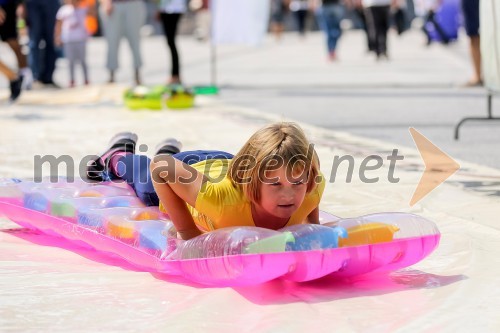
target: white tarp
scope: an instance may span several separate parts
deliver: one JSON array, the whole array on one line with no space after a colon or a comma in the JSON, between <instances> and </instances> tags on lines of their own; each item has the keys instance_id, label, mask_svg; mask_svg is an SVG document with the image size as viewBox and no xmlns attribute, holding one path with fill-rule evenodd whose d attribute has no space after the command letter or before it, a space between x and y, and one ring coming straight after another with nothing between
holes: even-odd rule
<instances>
[{"instance_id":1,"label":"white tarp","mask_svg":"<svg viewBox=\"0 0 500 333\"><path fill-rule=\"evenodd\" d=\"M482 0L480 3L480 25L481 47L481 53L485 86L489 89L500 92L500 11L500 2L497 0Z\"/></svg>"},{"instance_id":2,"label":"white tarp","mask_svg":"<svg viewBox=\"0 0 500 333\"><path fill-rule=\"evenodd\" d=\"M213 44L235 44L258 45L263 39L267 31L270 9L270 0L211 0L211 9L213 17L212 40Z\"/></svg>"}]
</instances>

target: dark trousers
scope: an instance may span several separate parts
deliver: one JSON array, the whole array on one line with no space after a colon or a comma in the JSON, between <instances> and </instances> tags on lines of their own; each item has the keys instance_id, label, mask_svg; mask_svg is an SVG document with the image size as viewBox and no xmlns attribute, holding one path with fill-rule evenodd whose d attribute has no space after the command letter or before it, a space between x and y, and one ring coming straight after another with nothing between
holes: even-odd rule
<instances>
[{"instance_id":1,"label":"dark trousers","mask_svg":"<svg viewBox=\"0 0 500 333\"><path fill-rule=\"evenodd\" d=\"M27 13L27 22L29 29L29 36L30 40L29 44L30 50L29 59L34 78L44 83L49 83L53 82L53 76L57 56L54 41L54 32L56 20L56 15L59 8L59 0L26 0L25 2ZM42 39L45 44L45 48L41 50L40 45Z\"/></svg>"},{"instance_id":2,"label":"dark trousers","mask_svg":"<svg viewBox=\"0 0 500 333\"><path fill-rule=\"evenodd\" d=\"M307 10L299 10L294 12L295 20L296 18L298 32L302 35L305 34L305 30L306 26L305 25L308 12Z\"/></svg>"},{"instance_id":3,"label":"dark trousers","mask_svg":"<svg viewBox=\"0 0 500 333\"><path fill-rule=\"evenodd\" d=\"M366 8L365 12L366 22L368 30L368 35L370 40L369 44L371 45L378 56L387 54L387 35L389 27L390 6L373 6Z\"/></svg>"},{"instance_id":4,"label":"dark trousers","mask_svg":"<svg viewBox=\"0 0 500 333\"><path fill-rule=\"evenodd\" d=\"M148 206L159 206L159 199L154 188L150 173L150 165L151 161L146 155L140 155L130 154L121 158L117 164L117 171L113 178L117 177L127 182L134 190L139 198ZM199 150L195 151L188 151L182 152L172 155L175 158L189 165L202 161L210 159L232 159L233 155L226 152L214 150Z\"/></svg>"},{"instance_id":5,"label":"dark trousers","mask_svg":"<svg viewBox=\"0 0 500 333\"><path fill-rule=\"evenodd\" d=\"M161 13L160 15L163 28L169 48L170 48L172 65L171 70L171 76L179 76L180 72L179 65L179 59L177 50L175 40L178 24L182 14L175 13L171 14L167 13Z\"/></svg>"}]
</instances>

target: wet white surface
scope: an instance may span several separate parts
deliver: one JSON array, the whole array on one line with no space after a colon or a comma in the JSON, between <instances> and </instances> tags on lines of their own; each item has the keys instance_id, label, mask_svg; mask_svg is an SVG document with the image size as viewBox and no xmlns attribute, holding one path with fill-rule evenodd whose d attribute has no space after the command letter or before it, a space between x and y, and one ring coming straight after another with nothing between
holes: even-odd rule
<instances>
[{"instance_id":1,"label":"wet white surface","mask_svg":"<svg viewBox=\"0 0 500 333\"><path fill-rule=\"evenodd\" d=\"M442 233L441 244L431 256L409 269L388 275L366 276L344 281L324 279L303 284L275 281L258 286L239 288L209 288L198 286L177 278L141 272L124 262L86 249L74 247L71 243L21 229L9 221L0 218L0 332L62 332L71 331L138 332L232 332L236 330L244 332L389 332L498 332L500 328L500 292L497 287L500 281L500 230L497 222L500 212L499 197L463 184L500 180L499 171L465 163L462 170L411 209L408 203L421 175L423 165L415 149L400 147L407 158L395 172L402 180L396 185L385 180L386 167L372 174L381 178L377 184L362 184L356 176L351 184L340 181L327 185L321 208L344 217L387 211L401 211L417 213L436 222ZM98 92L91 90L75 90L57 99L65 98L63 105L54 106L45 98L45 106L33 106L29 102L3 110L0 115L0 177L32 177L34 154L71 155L77 163L84 155L99 153L113 134L122 130L136 130L141 142L153 148L158 141L171 136L183 141L185 149L219 149L235 152L255 130L272 119L254 112L220 104L216 100L198 99L197 109L183 112L131 112L113 104L121 95L121 88L102 87ZM358 163L367 155L394 148L381 142L362 140L350 135L304 126L319 152L324 174L329 175L334 155L353 154Z\"/></svg>"}]
</instances>

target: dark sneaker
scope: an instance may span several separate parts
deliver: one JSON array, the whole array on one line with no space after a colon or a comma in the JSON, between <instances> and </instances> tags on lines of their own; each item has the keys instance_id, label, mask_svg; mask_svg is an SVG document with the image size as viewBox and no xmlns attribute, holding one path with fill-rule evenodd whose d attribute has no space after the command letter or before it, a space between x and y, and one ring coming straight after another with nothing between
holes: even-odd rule
<instances>
[{"instance_id":1,"label":"dark sneaker","mask_svg":"<svg viewBox=\"0 0 500 333\"><path fill-rule=\"evenodd\" d=\"M131 132L122 132L115 135L110 141L108 149L96 159L88 162L87 167L87 178L94 181L102 181L109 180L111 176L108 169L109 163L113 155L119 152L131 153L134 154L135 150L136 143L138 138L136 134Z\"/></svg>"},{"instance_id":2,"label":"dark sneaker","mask_svg":"<svg viewBox=\"0 0 500 333\"><path fill-rule=\"evenodd\" d=\"M53 81L46 81L48 82L42 81L43 87L46 88L57 89L61 89L61 86L60 86Z\"/></svg>"},{"instance_id":3,"label":"dark sneaker","mask_svg":"<svg viewBox=\"0 0 500 333\"><path fill-rule=\"evenodd\" d=\"M180 152L182 148L182 143L179 141L173 138L168 138L160 142L156 147L156 151L155 155L164 154L170 154L168 155L176 154Z\"/></svg>"},{"instance_id":4,"label":"dark sneaker","mask_svg":"<svg viewBox=\"0 0 500 333\"><path fill-rule=\"evenodd\" d=\"M23 76L19 76L16 80L10 81L10 90L11 92L10 101L13 102L20 96L22 90L22 86Z\"/></svg>"}]
</instances>

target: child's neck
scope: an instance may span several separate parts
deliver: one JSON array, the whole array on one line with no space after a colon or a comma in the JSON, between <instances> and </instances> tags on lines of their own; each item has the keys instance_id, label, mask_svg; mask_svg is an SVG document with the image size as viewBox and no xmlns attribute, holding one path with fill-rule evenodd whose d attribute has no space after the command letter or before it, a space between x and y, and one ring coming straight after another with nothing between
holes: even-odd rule
<instances>
[{"instance_id":1,"label":"child's neck","mask_svg":"<svg viewBox=\"0 0 500 333\"><path fill-rule=\"evenodd\" d=\"M257 204L252 203L251 208L252 218L256 227L260 227L265 228L276 230L284 227L288 222L290 218L280 218L275 216L268 213L264 210Z\"/></svg>"}]
</instances>

